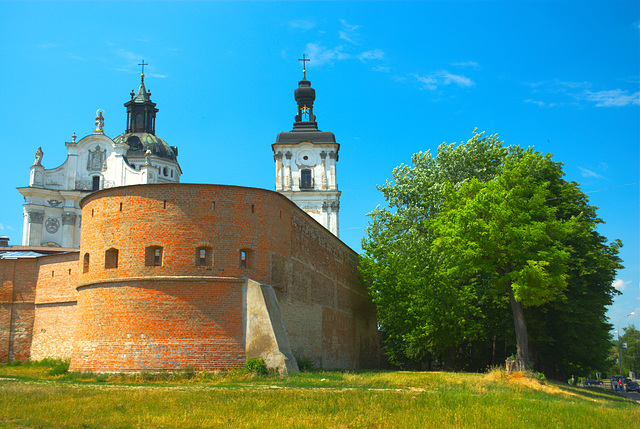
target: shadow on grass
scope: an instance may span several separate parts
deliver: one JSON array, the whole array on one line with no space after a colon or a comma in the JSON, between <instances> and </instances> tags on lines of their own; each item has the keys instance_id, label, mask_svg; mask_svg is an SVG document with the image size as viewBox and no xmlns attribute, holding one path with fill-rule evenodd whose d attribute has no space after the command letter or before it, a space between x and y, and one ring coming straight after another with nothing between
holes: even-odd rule
<instances>
[{"instance_id":1,"label":"shadow on grass","mask_svg":"<svg viewBox=\"0 0 640 429\"><path fill-rule=\"evenodd\" d=\"M600 387L578 387L566 386L561 383L553 383L554 386L566 393L576 395L587 399L594 400L600 399L601 400L606 399L615 402L628 402L630 399L619 394Z\"/></svg>"}]
</instances>

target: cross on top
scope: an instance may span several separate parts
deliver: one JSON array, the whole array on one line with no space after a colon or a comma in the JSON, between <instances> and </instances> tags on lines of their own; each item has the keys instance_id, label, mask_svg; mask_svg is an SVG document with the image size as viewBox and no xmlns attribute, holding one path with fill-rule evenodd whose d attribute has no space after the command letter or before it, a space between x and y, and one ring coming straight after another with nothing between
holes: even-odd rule
<instances>
[{"instance_id":1,"label":"cross on top","mask_svg":"<svg viewBox=\"0 0 640 429\"><path fill-rule=\"evenodd\" d=\"M145 63L143 59L142 63L141 63L137 65L141 65L142 67L142 75L144 78L144 66L147 65L149 65L148 63L146 64Z\"/></svg>"},{"instance_id":2,"label":"cross on top","mask_svg":"<svg viewBox=\"0 0 640 429\"><path fill-rule=\"evenodd\" d=\"M303 54L303 59L298 59L298 61L302 61L303 63L303 75L306 79L306 62L308 62L311 60L306 58L306 54Z\"/></svg>"}]
</instances>

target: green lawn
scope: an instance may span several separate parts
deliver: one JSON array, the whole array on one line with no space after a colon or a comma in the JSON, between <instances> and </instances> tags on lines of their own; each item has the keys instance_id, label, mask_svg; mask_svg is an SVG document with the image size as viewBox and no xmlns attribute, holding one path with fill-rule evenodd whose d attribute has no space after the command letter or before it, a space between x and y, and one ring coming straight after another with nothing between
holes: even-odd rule
<instances>
[{"instance_id":1,"label":"green lawn","mask_svg":"<svg viewBox=\"0 0 640 429\"><path fill-rule=\"evenodd\" d=\"M295 374L289 377L259 377L239 372L228 374L191 373L159 376L150 375L79 378L77 374L50 376L46 366L0 367L0 428L211 428L466 428L628 428L640 426L640 405L601 388L578 388L552 383L541 385L536 381L522 376L508 378L498 371L487 374L428 372L319 372Z\"/></svg>"}]
</instances>

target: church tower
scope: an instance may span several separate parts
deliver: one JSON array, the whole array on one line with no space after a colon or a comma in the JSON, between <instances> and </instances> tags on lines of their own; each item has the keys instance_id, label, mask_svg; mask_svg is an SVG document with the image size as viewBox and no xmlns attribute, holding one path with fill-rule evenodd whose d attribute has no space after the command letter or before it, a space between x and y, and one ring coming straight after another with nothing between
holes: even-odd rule
<instances>
[{"instance_id":1,"label":"church tower","mask_svg":"<svg viewBox=\"0 0 640 429\"><path fill-rule=\"evenodd\" d=\"M105 119L102 108L96 112L94 132L78 140L74 132L71 142L67 142L68 156L63 165L47 170L42 163L44 152L39 147L35 154L35 162L30 168L29 186L17 188L24 197L23 214L24 218L22 244L26 246L38 246L76 248L80 247L81 200L94 191L121 186L155 183L179 183L182 172L177 160L178 150L176 146L170 146L155 134L156 104L150 100L151 93L144 86L144 68L137 93L131 92L131 99L125 105L127 112L126 132L112 139L105 134Z\"/></svg>"},{"instance_id":2,"label":"church tower","mask_svg":"<svg viewBox=\"0 0 640 429\"><path fill-rule=\"evenodd\" d=\"M336 166L340 144L336 143L334 133L319 131L312 105L315 100L315 91L311 86L311 82L306 79L306 66L302 78L294 94L297 105L297 113L292 131L279 133L275 142L272 146L276 168L276 191L286 196L312 217L335 235L339 237L339 204L340 192L337 185ZM303 62L310 61L303 56Z\"/></svg>"}]
</instances>

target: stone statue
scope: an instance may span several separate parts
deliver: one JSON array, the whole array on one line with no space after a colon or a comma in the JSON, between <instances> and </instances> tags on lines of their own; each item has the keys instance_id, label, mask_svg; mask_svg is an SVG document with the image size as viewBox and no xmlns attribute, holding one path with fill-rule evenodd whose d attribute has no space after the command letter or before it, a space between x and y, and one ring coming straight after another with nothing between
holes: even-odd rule
<instances>
[{"instance_id":1,"label":"stone statue","mask_svg":"<svg viewBox=\"0 0 640 429\"><path fill-rule=\"evenodd\" d=\"M95 123L96 127L95 131L98 132L103 132L104 123L103 110L99 108L96 112L97 115L95 119Z\"/></svg>"},{"instance_id":2,"label":"stone statue","mask_svg":"<svg viewBox=\"0 0 640 429\"><path fill-rule=\"evenodd\" d=\"M43 157L43 152L41 148L42 147L39 147L36 152L35 155L35 161L33 165L36 166L42 166L41 162Z\"/></svg>"}]
</instances>

